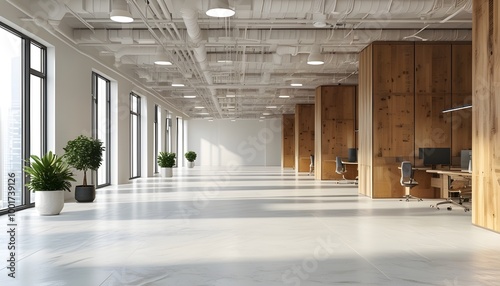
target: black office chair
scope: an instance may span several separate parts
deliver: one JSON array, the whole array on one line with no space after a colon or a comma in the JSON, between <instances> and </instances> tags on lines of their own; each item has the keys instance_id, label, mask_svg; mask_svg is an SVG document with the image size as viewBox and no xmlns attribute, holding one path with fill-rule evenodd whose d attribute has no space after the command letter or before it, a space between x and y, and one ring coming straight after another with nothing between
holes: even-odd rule
<instances>
[{"instance_id":1,"label":"black office chair","mask_svg":"<svg viewBox=\"0 0 500 286\"><path fill-rule=\"evenodd\" d=\"M418 182L415 181L413 177L413 170L412 165L410 161L403 161L401 164L401 177L400 182L403 187L405 187L405 196L402 197L408 202L411 199L417 199L417 201L423 201L421 200L423 199L412 196L410 192L411 192L411 188L412 188L418 185Z\"/></svg>"},{"instance_id":2,"label":"black office chair","mask_svg":"<svg viewBox=\"0 0 500 286\"><path fill-rule=\"evenodd\" d=\"M434 205L431 205L431 207L436 207L439 211L439 205L448 204L458 206L463 208L465 212L470 211L469 207L462 204L465 200L463 196L462 197L463 192L470 191L470 180L454 180L448 177L448 183L449 187L448 192L448 196L446 200L439 202ZM452 200L453 194L457 194L458 202ZM447 209L452 211L452 206L448 206Z\"/></svg>"},{"instance_id":3,"label":"black office chair","mask_svg":"<svg viewBox=\"0 0 500 286\"><path fill-rule=\"evenodd\" d=\"M309 175L312 175L314 171L314 155L311 154L310 157L310 170Z\"/></svg>"},{"instance_id":4,"label":"black office chair","mask_svg":"<svg viewBox=\"0 0 500 286\"><path fill-rule=\"evenodd\" d=\"M342 158L338 156L337 158L336 156L336 173L342 175L343 180L347 180L346 179L344 175L344 174L346 171L345 165L342 162Z\"/></svg>"}]
</instances>

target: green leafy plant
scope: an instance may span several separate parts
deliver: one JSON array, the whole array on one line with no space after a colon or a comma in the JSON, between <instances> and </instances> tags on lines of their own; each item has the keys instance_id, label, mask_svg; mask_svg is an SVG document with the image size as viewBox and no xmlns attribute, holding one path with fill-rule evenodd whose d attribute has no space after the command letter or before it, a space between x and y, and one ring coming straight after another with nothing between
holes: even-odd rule
<instances>
[{"instance_id":1,"label":"green leafy plant","mask_svg":"<svg viewBox=\"0 0 500 286\"><path fill-rule=\"evenodd\" d=\"M29 190L33 191L50 191L65 190L70 191L71 181L76 181L74 178L69 166L63 159L63 157L58 157L55 153L49 152L41 157L34 155L30 156L30 165L24 167L24 171L30 176L30 180L26 185Z\"/></svg>"},{"instance_id":2,"label":"green leafy plant","mask_svg":"<svg viewBox=\"0 0 500 286\"><path fill-rule=\"evenodd\" d=\"M192 162L196 160L197 156L196 152L192 151L189 151L185 153L185 158L190 162Z\"/></svg>"},{"instance_id":3,"label":"green leafy plant","mask_svg":"<svg viewBox=\"0 0 500 286\"><path fill-rule=\"evenodd\" d=\"M103 153L105 149L102 145L102 141L89 137L83 135L79 135L76 139L68 141L68 142L65 148L63 148L66 153L64 155L69 165L70 165L76 169L84 172L83 185L87 187L87 178L86 174L88 170L96 170L101 166Z\"/></svg>"},{"instance_id":4,"label":"green leafy plant","mask_svg":"<svg viewBox=\"0 0 500 286\"><path fill-rule=\"evenodd\" d=\"M163 168L170 168L174 166L176 161L176 153L164 152L163 151L159 153L157 161L158 161L158 165Z\"/></svg>"}]
</instances>

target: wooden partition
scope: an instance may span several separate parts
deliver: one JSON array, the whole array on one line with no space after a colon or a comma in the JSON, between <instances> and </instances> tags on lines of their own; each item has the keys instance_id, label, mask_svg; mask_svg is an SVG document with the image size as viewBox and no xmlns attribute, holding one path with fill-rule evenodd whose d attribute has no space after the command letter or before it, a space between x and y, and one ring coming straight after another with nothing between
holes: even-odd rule
<instances>
[{"instance_id":1,"label":"wooden partition","mask_svg":"<svg viewBox=\"0 0 500 286\"><path fill-rule=\"evenodd\" d=\"M315 179L322 180L337 180L342 179L342 175L336 174L336 163L335 158L339 156L347 158L349 148L357 148L355 137L356 119L356 86L352 85L336 85L334 86L321 86L316 88L315 109L315 175ZM357 165L349 165L350 169L344 176L349 179L355 179L357 175Z\"/></svg>"},{"instance_id":2,"label":"wooden partition","mask_svg":"<svg viewBox=\"0 0 500 286\"><path fill-rule=\"evenodd\" d=\"M295 114L284 114L282 117L282 157L281 155L282 163L281 161L282 168L294 168L295 164Z\"/></svg>"},{"instance_id":3,"label":"wooden partition","mask_svg":"<svg viewBox=\"0 0 500 286\"><path fill-rule=\"evenodd\" d=\"M443 110L451 107L453 102L465 101L467 91L467 83L455 87L460 78L466 78L471 71L465 69L455 75L451 72L461 67L456 67L471 57L466 47L471 43L449 43L375 42L364 50L360 56L359 88L360 92L359 115L360 119L359 140L360 149L358 154L359 168L360 193L377 198L395 198L403 196L404 188L399 184L400 174L399 167L402 161L409 160L416 166L422 166L423 162L418 157L418 148L429 147L451 147L456 161L461 149L470 149L472 145L470 128L464 116L462 122L454 122L451 113L442 113ZM431 175L425 172L416 172L415 176L420 185L412 189L412 194L419 197L432 198L440 196L440 192L430 186ZM462 143L453 145L457 140Z\"/></svg>"},{"instance_id":4,"label":"wooden partition","mask_svg":"<svg viewBox=\"0 0 500 286\"><path fill-rule=\"evenodd\" d=\"M315 112L313 104L297 104L295 112L295 168L296 172L309 172L310 160L310 155L314 154L314 141L315 137L314 132L314 112Z\"/></svg>"},{"instance_id":5,"label":"wooden partition","mask_svg":"<svg viewBox=\"0 0 500 286\"><path fill-rule=\"evenodd\" d=\"M359 193L372 198L373 182L372 170L373 164L373 122L372 124L373 116L373 78L372 74L373 58L373 46L369 45L360 53L359 62L359 70L358 89L359 93L358 97L359 105L358 120L359 124L358 135L358 189Z\"/></svg>"},{"instance_id":6,"label":"wooden partition","mask_svg":"<svg viewBox=\"0 0 500 286\"><path fill-rule=\"evenodd\" d=\"M473 193L472 200L472 223L494 231L500 232L500 136L499 130L500 112L500 90L499 86L500 68L498 64L500 60L500 5L499 1L474 0L473 29L473 106L472 112L473 120L473 132L472 167L473 171L472 186Z\"/></svg>"}]
</instances>

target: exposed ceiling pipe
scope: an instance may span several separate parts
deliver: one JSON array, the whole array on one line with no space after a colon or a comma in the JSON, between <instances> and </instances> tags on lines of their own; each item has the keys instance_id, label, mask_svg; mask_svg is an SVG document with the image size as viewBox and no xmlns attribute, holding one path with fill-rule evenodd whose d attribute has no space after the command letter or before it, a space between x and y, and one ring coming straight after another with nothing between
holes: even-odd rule
<instances>
[{"instance_id":1,"label":"exposed ceiling pipe","mask_svg":"<svg viewBox=\"0 0 500 286\"><path fill-rule=\"evenodd\" d=\"M203 39L200 27L197 21L198 19L198 15L196 11L192 9L186 8L181 8L181 14L185 24L187 32L194 46L194 55L198 63L208 85L208 88L210 91L213 103L217 110L220 116L222 116L222 111L216 98L216 90L212 87L213 83L213 78L207 62L207 53L205 45L202 41Z\"/></svg>"}]
</instances>

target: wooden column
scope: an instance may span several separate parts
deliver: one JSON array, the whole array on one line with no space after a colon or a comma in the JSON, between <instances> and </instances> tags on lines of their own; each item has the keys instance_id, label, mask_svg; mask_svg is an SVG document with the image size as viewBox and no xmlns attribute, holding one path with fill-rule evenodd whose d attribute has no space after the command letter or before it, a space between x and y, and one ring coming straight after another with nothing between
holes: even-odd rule
<instances>
[{"instance_id":1,"label":"wooden column","mask_svg":"<svg viewBox=\"0 0 500 286\"><path fill-rule=\"evenodd\" d=\"M500 232L500 135L499 131L500 121L500 32L500 2L491 0L475 0L473 8L473 75L473 97L472 122L473 126L472 147L472 166L473 170L472 185L472 220L473 224L495 231Z\"/></svg>"},{"instance_id":2,"label":"wooden column","mask_svg":"<svg viewBox=\"0 0 500 286\"><path fill-rule=\"evenodd\" d=\"M295 164L295 114L284 114L282 117L282 160L281 162L282 168L294 168Z\"/></svg>"},{"instance_id":3,"label":"wooden column","mask_svg":"<svg viewBox=\"0 0 500 286\"><path fill-rule=\"evenodd\" d=\"M372 198L373 187L372 189L373 181L372 171L373 165L373 134L374 130L372 122L373 120L373 78L372 70L373 62L373 53L372 55L373 46L369 45L360 53L359 62L359 75L358 86L359 90L358 119L359 123L358 136L358 187L359 193Z\"/></svg>"},{"instance_id":4,"label":"wooden column","mask_svg":"<svg viewBox=\"0 0 500 286\"><path fill-rule=\"evenodd\" d=\"M333 86L321 86L316 88L315 109L315 156L316 160L315 179L322 180L337 180L342 179L342 175L336 174L336 164L335 160L336 156L347 158L349 148L357 148L355 139L356 117L355 103L356 99L356 86L350 85L337 85ZM349 165L353 168L345 174L346 178L351 179L355 179L357 175L356 165Z\"/></svg>"},{"instance_id":5,"label":"wooden column","mask_svg":"<svg viewBox=\"0 0 500 286\"><path fill-rule=\"evenodd\" d=\"M314 153L314 119L315 121L314 112L314 104L296 104L295 119L295 168L296 172L309 172L310 160L310 155Z\"/></svg>"}]
</instances>

